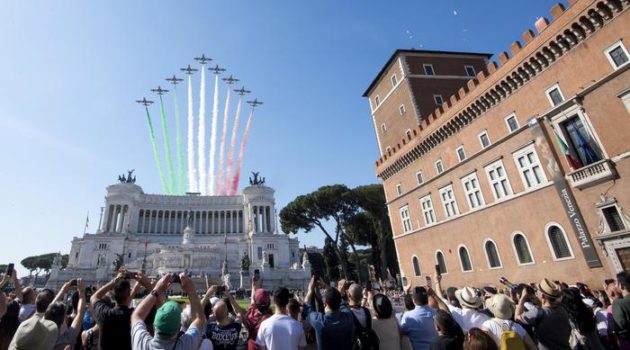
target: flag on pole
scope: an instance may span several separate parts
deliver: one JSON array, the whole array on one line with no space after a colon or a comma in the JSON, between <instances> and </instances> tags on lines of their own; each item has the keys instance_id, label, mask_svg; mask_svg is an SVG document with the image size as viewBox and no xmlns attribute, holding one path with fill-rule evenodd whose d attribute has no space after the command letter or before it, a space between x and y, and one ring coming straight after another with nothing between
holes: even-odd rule
<instances>
[{"instance_id":1,"label":"flag on pole","mask_svg":"<svg viewBox=\"0 0 630 350\"><path fill-rule=\"evenodd\" d=\"M581 168L582 166L583 165L570 154L569 149L567 145L554 130L554 134L557 141L559 145L560 149L563 153L571 170L575 170Z\"/></svg>"},{"instance_id":2,"label":"flag on pole","mask_svg":"<svg viewBox=\"0 0 630 350\"><path fill-rule=\"evenodd\" d=\"M84 228L84 233L86 233L89 226L89 211L88 211L86 216L86 220Z\"/></svg>"}]
</instances>

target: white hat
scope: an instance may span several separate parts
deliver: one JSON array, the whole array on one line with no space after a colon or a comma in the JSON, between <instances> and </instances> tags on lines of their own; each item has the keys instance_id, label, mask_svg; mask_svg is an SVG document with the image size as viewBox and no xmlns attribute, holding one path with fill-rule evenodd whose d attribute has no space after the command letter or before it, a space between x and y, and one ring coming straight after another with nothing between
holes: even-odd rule
<instances>
[{"instance_id":1,"label":"white hat","mask_svg":"<svg viewBox=\"0 0 630 350\"><path fill-rule=\"evenodd\" d=\"M455 290L455 295L458 300L462 306L473 309L477 309L482 305L482 301L473 288L469 287L465 287L456 291Z\"/></svg>"},{"instance_id":2,"label":"white hat","mask_svg":"<svg viewBox=\"0 0 630 350\"><path fill-rule=\"evenodd\" d=\"M209 301L212 306L214 306L214 304L220 300L218 297L211 297Z\"/></svg>"},{"instance_id":3,"label":"white hat","mask_svg":"<svg viewBox=\"0 0 630 350\"><path fill-rule=\"evenodd\" d=\"M509 297L504 294L495 294L490 298L486 301L486 305L489 311L497 318L505 320L511 320L514 310L514 303Z\"/></svg>"},{"instance_id":4,"label":"white hat","mask_svg":"<svg viewBox=\"0 0 630 350\"><path fill-rule=\"evenodd\" d=\"M10 350L52 350L56 342L58 335L58 327L53 321L37 318L39 317L31 317L20 324L13 338L9 347Z\"/></svg>"}]
</instances>

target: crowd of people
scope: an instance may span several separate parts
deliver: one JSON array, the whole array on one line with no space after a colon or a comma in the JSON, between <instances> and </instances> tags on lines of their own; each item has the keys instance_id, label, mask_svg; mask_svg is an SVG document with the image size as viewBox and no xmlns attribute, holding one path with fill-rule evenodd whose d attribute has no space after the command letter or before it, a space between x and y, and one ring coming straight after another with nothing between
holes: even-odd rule
<instances>
[{"instance_id":1,"label":"crowd of people","mask_svg":"<svg viewBox=\"0 0 630 350\"><path fill-rule=\"evenodd\" d=\"M569 285L543 278L538 284L513 284L503 278L503 288L488 286L481 288L466 287L442 289L441 277L428 278L425 286L407 285L397 290L370 283L366 285L340 279L334 287L322 277L312 276L305 293L295 293L281 286L269 291L261 287L261 280L253 278L248 308L243 308L225 286L210 286L203 295L198 293L192 279L185 274L167 274L155 281L140 273L121 268L115 278L98 288L86 287L81 277L68 281L57 292L47 289L39 291L31 287L22 287L15 273L3 275L0 284L0 349L38 350L43 349L159 350L210 349L226 350L369 349L399 350L450 349L482 350L583 349L630 349L630 274L622 272L595 291L584 284ZM169 299L172 284L177 284L187 298Z\"/></svg>"}]
</instances>

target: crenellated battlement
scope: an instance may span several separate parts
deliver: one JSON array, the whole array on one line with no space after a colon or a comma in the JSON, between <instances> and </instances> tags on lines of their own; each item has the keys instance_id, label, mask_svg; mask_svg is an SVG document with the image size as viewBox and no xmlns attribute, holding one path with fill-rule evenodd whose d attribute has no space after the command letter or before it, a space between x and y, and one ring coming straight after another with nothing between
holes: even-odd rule
<instances>
[{"instance_id":1,"label":"crenellated battlement","mask_svg":"<svg viewBox=\"0 0 630 350\"><path fill-rule=\"evenodd\" d=\"M630 5L629 0L568 0L569 8L559 3L550 8L551 22L546 17L540 17L534 24L536 34L529 28L522 35L522 42L514 41L509 48L509 52L503 51L497 55L498 63L490 60L484 71L478 72L475 78L471 79L455 94L444 100L443 104L421 120L420 124L377 160L375 164L378 176L385 180L405 167L411 162L420 157L498 104L510 96L562 57L627 9Z\"/></svg>"}]
</instances>

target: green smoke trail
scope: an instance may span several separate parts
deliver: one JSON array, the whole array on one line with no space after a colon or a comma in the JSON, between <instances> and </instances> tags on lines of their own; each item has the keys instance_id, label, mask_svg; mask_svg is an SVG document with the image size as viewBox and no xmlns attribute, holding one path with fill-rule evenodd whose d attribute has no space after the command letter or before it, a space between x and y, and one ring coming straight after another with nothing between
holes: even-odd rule
<instances>
[{"instance_id":1,"label":"green smoke trail","mask_svg":"<svg viewBox=\"0 0 630 350\"><path fill-rule=\"evenodd\" d=\"M186 191L186 182L184 166L184 157L183 153L181 133L180 124L180 116L176 85L174 85L174 101L175 109L176 131L177 160L178 171L179 177L178 175L179 183L178 194L184 194Z\"/></svg>"},{"instance_id":2,"label":"green smoke trail","mask_svg":"<svg viewBox=\"0 0 630 350\"><path fill-rule=\"evenodd\" d=\"M153 126L148 107L145 107L146 111L150 134L150 138L154 155L156 165L161 182L165 192L169 193L169 191L167 183L163 173L159 152L156 140Z\"/></svg>"},{"instance_id":3,"label":"green smoke trail","mask_svg":"<svg viewBox=\"0 0 630 350\"><path fill-rule=\"evenodd\" d=\"M170 181L169 187L168 194L174 194L177 190L177 185L175 177L174 170L173 162L170 149L170 142L167 127L166 117L165 112L162 95L160 95L161 116L162 122L162 130L167 163L168 174L168 178Z\"/></svg>"}]
</instances>

